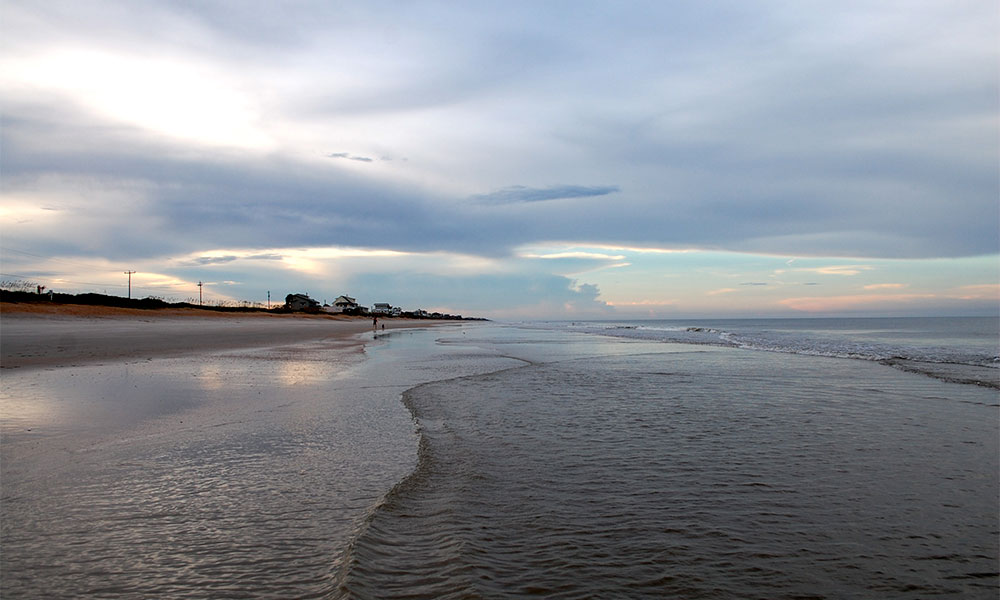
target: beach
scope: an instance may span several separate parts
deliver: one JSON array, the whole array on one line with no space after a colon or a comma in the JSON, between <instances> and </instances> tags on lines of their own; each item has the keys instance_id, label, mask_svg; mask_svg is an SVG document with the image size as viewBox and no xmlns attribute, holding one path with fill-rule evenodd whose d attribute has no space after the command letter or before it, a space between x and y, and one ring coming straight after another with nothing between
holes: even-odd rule
<instances>
[{"instance_id":1,"label":"beach","mask_svg":"<svg viewBox=\"0 0 1000 600\"><path fill-rule=\"evenodd\" d=\"M325 340L330 344L357 345L359 341L350 339L358 333L372 331L372 318L308 315L304 314L230 313L191 309L169 309L147 310L75 305L5 304L0 316L3 343L0 347L0 365L5 368L66 366L104 360L140 360L152 357L176 356L208 351L290 344L306 341ZM432 320L384 319L379 321L379 330L432 325Z\"/></svg>"},{"instance_id":2,"label":"beach","mask_svg":"<svg viewBox=\"0 0 1000 600\"><path fill-rule=\"evenodd\" d=\"M2 555L0 559L0 588L5 598L52 597L293 597L329 595L353 529L380 497L415 466L417 445L413 420L398 400L405 389L428 379L492 369L494 363L455 350L447 361L420 366L424 346L433 346L436 334L417 340L415 333L436 324L432 321L383 320L375 333L370 320L283 316L195 316L157 312L84 309L85 315L2 313L3 380L0 425ZM444 332L462 327L450 321L430 328Z\"/></svg>"},{"instance_id":3,"label":"beach","mask_svg":"<svg viewBox=\"0 0 1000 600\"><path fill-rule=\"evenodd\" d=\"M552 597L708 598L994 597L997 588L998 400L996 388L928 377L879 362L880 352L929 360L973 347L975 364L995 355L994 342L963 338L943 346L937 330L991 332L996 322L910 321L913 334L888 336L887 322L654 324L450 323L429 327L387 319L385 334L368 323L302 318L162 316L45 317L4 314L3 355L27 361L2 371L0 588L5 597L377 598ZM126 353L112 341L123 338L141 352ZM186 348L180 341L198 335L203 342ZM7 336L20 332L20 342L7 348Z\"/></svg>"}]
</instances>

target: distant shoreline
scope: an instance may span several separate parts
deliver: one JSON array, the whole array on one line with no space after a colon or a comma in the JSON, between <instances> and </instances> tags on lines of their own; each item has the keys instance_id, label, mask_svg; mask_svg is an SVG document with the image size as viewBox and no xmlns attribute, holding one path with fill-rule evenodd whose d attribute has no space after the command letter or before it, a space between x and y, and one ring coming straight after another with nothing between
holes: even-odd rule
<instances>
[{"instance_id":1,"label":"distant shoreline","mask_svg":"<svg viewBox=\"0 0 1000 600\"><path fill-rule=\"evenodd\" d=\"M362 351L365 341L361 334L376 335L384 330L430 327L458 323L454 321L427 319L379 318L379 329L374 331L371 318L334 315L291 313L277 314L265 312L234 313L186 308L146 309L39 303L0 303L0 368L7 369L63 367L105 362L131 362L211 352L287 346L310 343L352 351Z\"/></svg>"},{"instance_id":2,"label":"distant shoreline","mask_svg":"<svg viewBox=\"0 0 1000 600\"><path fill-rule=\"evenodd\" d=\"M204 317L308 317L343 320L393 319L467 321L484 321L489 319L453 315L404 313L393 315L375 313L361 314L357 311L345 313L327 312L319 308L292 310L281 304L268 307L247 304L242 306L208 306L196 305L186 302L169 302L156 298L135 299L91 293L84 294L40 293L0 289L0 314L23 314L90 317L129 316L183 317L187 316Z\"/></svg>"},{"instance_id":3,"label":"distant shoreline","mask_svg":"<svg viewBox=\"0 0 1000 600\"><path fill-rule=\"evenodd\" d=\"M110 317L125 318L129 317L144 318L176 318L180 317L238 319L311 319L345 321L371 321L371 317L321 313L291 312L280 312L266 309L240 311L193 307L137 308L97 305L50 302L44 300L35 302L14 302L0 301L0 316L7 315L14 316L103 318Z\"/></svg>"}]
</instances>

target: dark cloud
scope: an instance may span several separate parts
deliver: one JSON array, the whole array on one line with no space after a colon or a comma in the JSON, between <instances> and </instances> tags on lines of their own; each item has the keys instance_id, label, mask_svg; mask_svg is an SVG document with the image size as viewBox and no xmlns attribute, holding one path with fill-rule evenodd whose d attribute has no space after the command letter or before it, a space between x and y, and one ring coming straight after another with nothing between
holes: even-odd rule
<instances>
[{"instance_id":1,"label":"dark cloud","mask_svg":"<svg viewBox=\"0 0 1000 600\"><path fill-rule=\"evenodd\" d=\"M445 248L464 245L458 238L473 238L475 233L439 218L426 196L372 182L345 171L313 168L278 158L189 152L180 147L153 142L134 132L115 130L113 135L90 126L72 125L72 116L59 123L13 116L0 132L5 185L8 190L42 190L47 194L78 198L68 204L64 214L76 221L73 229L4 231L9 239L22 238L27 245L45 244L51 251L78 252L81 246L100 256L114 257L171 255L203 248L239 248L338 245L416 249ZM39 152L29 139L63 141Z\"/></svg>"},{"instance_id":2,"label":"dark cloud","mask_svg":"<svg viewBox=\"0 0 1000 600\"><path fill-rule=\"evenodd\" d=\"M491 205L498 205L540 202L554 200L594 197L607 195L620 191L619 186L588 186L564 185L545 188L533 188L522 186L512 186L487 194L473 196L472 200L482 204Z\"/></svg>"},{"instance_id":3,"label":"dark cloud","mask_svg":"<svg viewBox=\"0 0 1000 600\"><path fill-rule=\"evenodd\" d=\"M423 189L372 180L341 169L321 169L279 157L195 152L162 141L154 142L128 129L74 124L71 112L55 121L13 106L0 133L0 154L8 194L32 189L53 196L87 197L55 214L76 220L70 230L16 228L4 232L7 239L69 253L82 251L112 258L179 254L202 248L238 248L343 245L417 251L450 251L499 256L521 245L551 239L643 246L694 247L807 256L930 257L986 254L998 251L998 209L995 190L988 182L955 195L912 181L907 188L883 182L871 185L832 178L813 181L801 172L759 176L731 166L723 175L687 174L650 191L640 188L623 192L616 186L509 187L469 203L450 202ZM571 212L557 199L602 198L599 202L574 203ZM122 193L135 196L123 202Z\"/></svg>"},{"instance_id":4,"label":"dark cloud","mask_svg":"<svg viewBox=\"0 0 1000 600\"><path fill-rule=\"evenodd\" d=\"M229 256L207 257L200 257L191 261L193 264L200 265L223 264L237 260L238 256Z\"/></svg>"},{"instance_id":5,"label":"dark cloud","mask_svg":"<svg viewBox=\"0 0 1000 600\"><path fill-rule=\"evenodd\" d=\"M130 49L152 56L198 58L234 73L252 72L242 83L253 90L274 83L255 69L276 64L296 85L275 88L277 118L306 128L355 110L389 118L421 106L419 140L390 151L406 157L409 180L364 178L334 159L320 169L277 152L264 156L171 141L93 116L62 96L5 97L0 147L5 193L73 198L59 211L73 226L45 229L25 223L4 232L6 239L65 253L81 252L115 258L196 252L200 249L338 245L502 255L523 244L551 240L712 249L807 256L952 257L996 253L1000 248L996 124L995 9L928 7L905 11L861 4L830 11L768 4L748 8L739 2L633 11L596 6L586 12L529 3L535 18L525 24L526 3L458 10L439 6L399 7L375 18L365 5L329 7L319 2L234 12L227 2L48 4L5 2L9 44L50 48L61 44ZM619 186L514 185L468 198L418 184L445 180L461 190L492 190L506 182L619 181ZM469 159L451 164L415 154L435 146ZM360 73L357 88L339 90L342 73ZM336 151L329 158L374 163L371 157ZM304 120L288 107L312 106ZM963 44L952 44L955 31L964 32ZM386 139L408 137L394 130ZM302 80L287 65L303 69Z\"/></svg>"},{"instance_id":6,"label":"dark cloud","mask_svg":"<svg viewBox=\"0 0 1000 600\"><path fill-rule=\"evenodd\" d=\"M365 162L373 162L374 159L369 157L359 156L352 155L348 153L332 153L327 155L327 157L332 158L339 158L356 161Z\"/></svg>"},{"instance_id":7,"label":"dark cloud","mask_svg":"<svg viewBox=\"0 0 1000 600\"><path fill-rule=\"evenodd\" d=\"M260 260L271 261L282 260L283 256L276 254L254 254L245 256L228 255L220 256L203 256L192 260L189 264L202 266L207 265L213 265L230 263L239 260Z\"/></svg>"}]
</instances>

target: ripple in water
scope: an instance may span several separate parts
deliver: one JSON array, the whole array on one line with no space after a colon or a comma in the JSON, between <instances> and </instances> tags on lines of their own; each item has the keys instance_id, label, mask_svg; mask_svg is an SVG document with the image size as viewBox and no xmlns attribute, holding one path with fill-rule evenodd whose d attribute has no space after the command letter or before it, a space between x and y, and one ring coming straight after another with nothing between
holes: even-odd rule
<instances>
[{"instance_id":1,"label":"ripple in water","mask_svg":"<svg viewBox=\"0 0 1000 600\"><path fill-rule=\"evenodd\" d=\"M414 420L398 399L405 389L429 380L496 370L515 362L461 347L436 348L437 331L384 334L361 355L309 345L249 352L47 370L20 370L6 374L0 398L2 443L0 502L0 594L4 598L328 598L335 594L343 555L359 523L390 487L411 472L417 463Z\"/></svg>"},{"instance_id":2,"label":"ripple in water","mask_svg":"<svg viewBox=\"0 0 1000 600\"><path fill-rule=\"evenodd\" d=\"M995 391L940 382L857 361L708 349L704 351L593 358L535 365L482 376L424 385L407 392L406 402L422 426L419 468L378 505L348 553L338 593L351 598L600 597L766 598L927 597L995 598L997 587L997 416Z\"/></svg>"}]
</instances>

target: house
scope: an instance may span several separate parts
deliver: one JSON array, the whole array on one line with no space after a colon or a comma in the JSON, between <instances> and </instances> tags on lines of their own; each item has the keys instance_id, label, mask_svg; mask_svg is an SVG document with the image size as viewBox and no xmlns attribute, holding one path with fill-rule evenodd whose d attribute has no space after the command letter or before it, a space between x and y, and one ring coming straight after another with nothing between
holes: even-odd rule
<instances>
[{"instance_id":1,"label":"house","mask_svg":"<svg viewBox=\"0 0 1000 600\"><path fill-rule=\"evenodd\" d=\"M417 310L413 312L413 316L417 318L427 318L431 315L425 310L423 309L417 309Z\"/></svg>"},{"instance_id":2,"label":"house","mask_svg":"<svg viewBox=\"0 0 1000 600\"><path fill-rule=\"evenodd\" d=\"M286 296L285 303L286 308L294 311L319 308L321 303L311 298L306 294L290 294Z\"/></svg>"},{"instance_id":3,"label":"house","mask_svg":"<svg viewBox=\"0 0 1000 600\"><path fill-rule=\"evenodd\" d=\"M326 312L336 313L355 312L358 310L359 306L357 302L354 298L345 295L341 295L333 302L333 306L325 308Z\"/></svg>"},{"instance_id":4,"label":"house","mask_svg":"<svg viewBox=\"0 0 1000 600\"><path fill-rule=\"evenodd\" d=\"M370 311L374 315L390 315L392 311L391 305L387 303L375 303Z\"/></svg>"}]
</instances>

